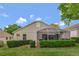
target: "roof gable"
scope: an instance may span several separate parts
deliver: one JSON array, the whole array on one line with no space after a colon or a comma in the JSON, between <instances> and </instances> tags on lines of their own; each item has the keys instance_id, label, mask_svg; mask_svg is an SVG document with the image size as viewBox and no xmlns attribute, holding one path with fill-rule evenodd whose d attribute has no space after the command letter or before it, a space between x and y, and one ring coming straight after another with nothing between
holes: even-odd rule
<instances>
[{"instance_id":1,"label":"roof gable","mask_svg":"<svg viewBox=\"0 0 79 59\"><path fill-rule=\"evenodd\" d=\"M40 21L36 21L34 22L33 22L29 24L24 27L17 30L12 33L14 33L23 29L32 25L36 23L41 23L47 26L50 26L44 22Z\"/></svg>"}]
</instances>

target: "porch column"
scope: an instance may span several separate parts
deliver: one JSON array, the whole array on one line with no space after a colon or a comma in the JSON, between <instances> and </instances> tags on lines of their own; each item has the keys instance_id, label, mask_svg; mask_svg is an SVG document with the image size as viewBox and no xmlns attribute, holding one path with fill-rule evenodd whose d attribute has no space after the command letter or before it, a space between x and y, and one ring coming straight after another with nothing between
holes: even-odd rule
<instances>
[{"instance_id":1,"label":"porch column","mask_svg":"<svg viewBox=\"0 0 79 59\"><path fill-rule=\"evenodd\" d=\"M36 44L36 48L40 48L40 43L39 39L38 35L39 37L39 32L37 32L37 38L36 42L37 40Z\"/></svg>"},{"instance_id":2,"label":"porch column","mask_svg":"<svg viewBox=\"0 0 79 59\"><path fill-rule=\"evenodd\" d=\"M59 32L58 36L59 34L59 40L61 40L61 33Z\"/></svg>"},{"instance_id":3,"label":"porch column","mask_svg":"<svg viewBox=\"0 0 79 59\"><path fill-rule=\"evenodd\" d=\"M49 35L47 33L47 40L49 40Z\"/></svg>"}]
</instances>

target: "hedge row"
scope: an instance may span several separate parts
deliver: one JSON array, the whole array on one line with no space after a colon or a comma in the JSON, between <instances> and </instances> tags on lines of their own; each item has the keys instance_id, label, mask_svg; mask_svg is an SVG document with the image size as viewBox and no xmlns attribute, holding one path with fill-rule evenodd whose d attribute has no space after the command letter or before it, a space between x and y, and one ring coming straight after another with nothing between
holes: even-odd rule
<instances>
[{"instance_id":1,"label":"hedge row","mask_svg":"<svg viewBox=\"0 0 79 59\"><path fill-rule=\"evenodd\" d=\"M41 40L40 43L40 47L44 48L48 47L46 48L58 47L66 47L75 46L75 41L73 40Z\"/></svg>"},{"instance_id":2,"label":"hedge row","mask_svg":"<svg viewBox=\"0 0 79 59\"><path fill-rule=\"evenodd\" d=\"M75 40L77 44L78 42L79 44L79 37L72 37L71 39Z\"/></svg>"},{"instance_id":3,"label":"hedge row","mask_svg":"<svg viewBox=\"0 0 79 59\"><path fill-rule=\"evenodd\" d=\"M2 41L0 41L0 47L4 47L4 42Z\"/></svg>"},{"instance_id":4,"label":"hedge row","mask_svg":"<svg viewBox=\"0 0 79 59\"><path fill-rule=\"evenodd\" d=\"M16 40L18 41L7 41L7 44L9 48L22 46L23 45L30 45L31 47L35 47L35 42L31 40L25 40L27 41L20 40Z\"/></svg>"}]
</instances>

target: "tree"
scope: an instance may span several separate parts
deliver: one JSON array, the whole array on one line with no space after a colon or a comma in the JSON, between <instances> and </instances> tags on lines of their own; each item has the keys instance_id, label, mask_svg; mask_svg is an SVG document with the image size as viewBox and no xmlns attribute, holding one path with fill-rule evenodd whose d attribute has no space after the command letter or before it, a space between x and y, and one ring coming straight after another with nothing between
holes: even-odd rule
<instances>
[{"instance_id":1,"label":"tree","mask_svg":"<svg viewBox=\"0 0 79 59\"><path fill-rule=\"evenodd\" d=\"M78 3L74 4L76 3L62 3L64 4L60 4L58 8L61 12L61 20L64 21L68 26L72 20L79 20L79 4Z\"/></svg>"},{"instance_id":2,"label":"tree","mask_svg":"<svg viewBox=\"0 0 79 59\"><path fill-rule=\"evenodd\" d=\"M16 24L11 24L13 25L8 25L8 27L5 27L4 30L5 31L11 34L12 34L12 32L20 28L22 28Z\"/></svg>"},{"instance_id":3,"label":"tree","mask_svg":"<svg viewBox=\"0 0 79 59\"><path fill-rule=\"evenodd\" d=\"M59 29L60 28L59 25L55 24L51 24L51 27L54 28Z\"/></svg>"}]
</instances>

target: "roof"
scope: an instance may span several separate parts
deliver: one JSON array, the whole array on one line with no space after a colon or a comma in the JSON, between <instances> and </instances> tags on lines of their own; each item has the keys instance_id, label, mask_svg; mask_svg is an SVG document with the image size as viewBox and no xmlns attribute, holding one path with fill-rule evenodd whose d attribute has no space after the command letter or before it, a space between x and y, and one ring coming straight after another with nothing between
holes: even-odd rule
<instances>
[{"instance_id":1,"label":"roof","mask_svg":"<svg viewBox=\"0 0 79 59\"><path fill-rule=\"evenodd\" d=\"M0 31L0 37L12 36L12 35L4 31Z\"/></svg>"},{"instance_id":2,"label":"roof","mask_svg":"<svg viewBox=\"0 0 79 59\"><path fill-rule=\"evenodd\" d=\"M17 30L12 33L14 33L18 31L27 27L35 23L39 22L49 26L49 25L42 21L35 21L31 23L22 28L18 29Z\"/></svg>"},{"instance_id":3,"label":"roof","mask_svg":"<svg viewBox=\"0 0 79 59\"><path fill-rule=\"evenodd\" d=\"M48 27L40 30L37 32L52 32L50 33L54 32L52 33L57 32L65 32L65 30L60 29L56 28L52 28L51 26Z\"/></svg>"},{"instance_id":4,"label":"roof","mask_svg":"<svg viewBox=\"0 0 79 59\"><path fill-rule=\"evenodd\" d=\"M79 24L75 24L75 25L65 28L64 30L68 30L79 29Z\"/></svg>"}]
</instances>

